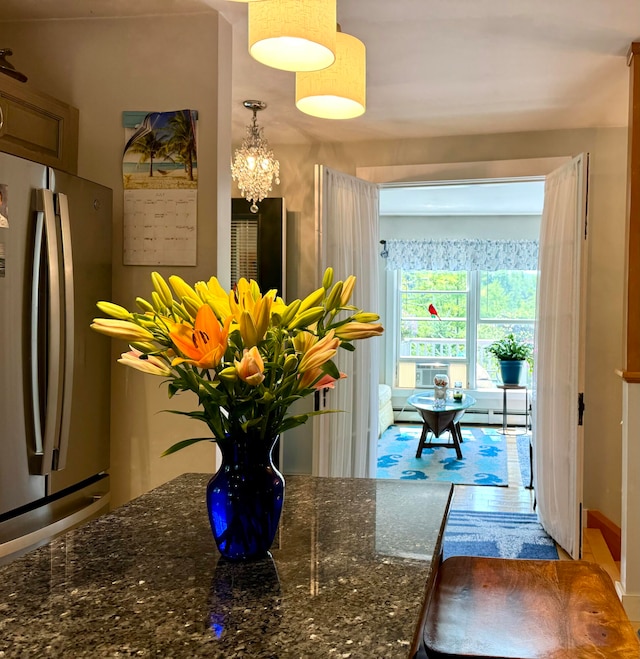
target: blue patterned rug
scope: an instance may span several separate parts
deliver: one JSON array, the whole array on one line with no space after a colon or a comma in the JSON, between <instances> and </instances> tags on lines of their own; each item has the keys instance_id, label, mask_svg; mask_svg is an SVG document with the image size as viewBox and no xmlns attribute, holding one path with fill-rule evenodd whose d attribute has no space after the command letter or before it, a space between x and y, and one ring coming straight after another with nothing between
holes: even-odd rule
<instances>
[{"instance_id":1,"label":"blue patterned rug","mask_svg":"<svg viewBox=\"0 0 640 659\"><path fill-rule=\"evenodd\" d=\"M422 426L414 425L391 425L378 440L377 478L443 481L458 484L501 486L508 486L507 449L505 437L496 430L490 428L462 427L463 442L461 448L463 456L462 460L457 460L454 448L441 447L424 449L421 458L415 458ZM448 441L448 433L444 433L438 441Z\"/></svg>"},{"instance_id":2,"label":"blue patterned rug","mask_svg":"<svg viewBox=\"0 0 640 659\"><path fill-rule=\"evenodd\" d=\"M450 511L444 536L443 553L444 559L454 555L528 559L558 559L558 553L554 541L544 530L539 522L536 514L466 511L454 509Z\"/></svg>"}]
</instances>

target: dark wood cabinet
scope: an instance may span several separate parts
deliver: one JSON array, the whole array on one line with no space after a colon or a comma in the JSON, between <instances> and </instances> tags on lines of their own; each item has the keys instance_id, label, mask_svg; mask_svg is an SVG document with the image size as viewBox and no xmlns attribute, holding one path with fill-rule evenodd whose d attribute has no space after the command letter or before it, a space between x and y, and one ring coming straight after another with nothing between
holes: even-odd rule
<instances>
[{"instance_id":1,"label":"dark wood cabinet","mask_svg":"<svg viewBox=\"0 0 640 659\"><path fill-rule=\"evenodd\" d=\"M26 85L0 74L0 151L28 159L73 174L77 174L78 150L78 133L79 113L77 109L50 96L34 90Z\"/></svg>"}]
</instances>

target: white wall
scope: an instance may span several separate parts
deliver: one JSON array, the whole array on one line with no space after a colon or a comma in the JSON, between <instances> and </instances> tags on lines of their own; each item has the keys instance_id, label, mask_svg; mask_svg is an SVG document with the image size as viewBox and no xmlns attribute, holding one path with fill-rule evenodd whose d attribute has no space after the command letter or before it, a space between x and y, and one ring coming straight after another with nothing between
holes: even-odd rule
<instances>
[{"instance_id":1,"label":"white wall","mask_svg":"<svg viewBox=\"0 0 640 659\"><path fill-rule=\"evenodd\" d=\"M445 240L466 239L509 240L535 240L539 239L541 215L467 216L454 215L448 216L401 216L385 215L380 217L380 237L389 240L415 240L424 239Z\"/></svg>"},{"instance_id":2,"label":"white wall","mask_svg":"<svg viewBox=\"0 0 640 659\"><path fill-rule=\"evenodd\" d=\"M231 29L214 11L200 14L108 19L66 20L0 23L0 43L9 43L20 59L20 67L29 77L29 85L80 108L79 175L114 189L113 244L113 300L132 309L136 296L147 297L151 290L150 267L122 266L122 185L121 162L124 136L121 113L126 110L165 111L190 108L198 111L198 246L196 267L157 268L165 276L175 273L192 282L217 274L217 247L227 260L220 263L222 281L228 278L228 246L218 243L228 239L231 182L228 167L230 157ZM215 472L215 445L203 443L162 459L160 453L177 440L208 434L204 424L161 411L168 408L196 409L193 400L169 400L160 380L115 364L115 357L127 347L114 341L112 379L112 454L111 464L113 504L117 505L186 471Z\"/></svg>"},{"instance_id":3,"label":"white wall","mask_svg":"<svg viewBox=\"0 0 640 659\"><path fill-rule=\"evenodd\" d=\"M590 243L588 259L587 360L586 383L584 501L586 507L598 509L616 523L620 524L621 480L621 382L614 372L622 363L623 271L624 265L627 129L607 129L575 130L351 143L327 143L301 146L271 145L281 164L281 183L279 193L286 197L288 209L296 212L296 242L289 245L288 284L292 294L298 297L316 286L312 236L314 224L313 167L317 162L353 175L359 167L467 162L572 156L582 152L591 152L590 199ZM302 438L296 450L311 457L311 443L309 438Z\"/></svg>"}]
</instances>

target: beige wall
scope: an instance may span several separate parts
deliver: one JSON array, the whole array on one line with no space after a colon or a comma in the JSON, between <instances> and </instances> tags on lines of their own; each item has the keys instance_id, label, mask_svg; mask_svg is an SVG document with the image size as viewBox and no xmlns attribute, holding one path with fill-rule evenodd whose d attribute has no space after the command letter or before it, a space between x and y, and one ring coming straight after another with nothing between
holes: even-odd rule
<instances>
[{"instance_id":1,"label":"beige wall","mask_svg":"<svg viewBox=\"0 0 640 659\"><path fill-rule=\"evenodd\" d=\"M613 370L621 367L626 181L626 158L627 130L622 128L491 135L396 141L383 141L302 146L272 145L281 165L281 184L275 193L286 198L287 208L295 214L295 222L289 245L288 287L291 295L301 296L315 287L315 258L312 238L314 225L313 166L318 163L355 175L357 167L438 163L474 162L575 155L583 151L591 154L588 280L584 495L585 507L598 509L614 521L620 524L621 488L621 382ZM309 460L311 448L309 440L302 439Z\"/></svg>"},{"instance_id":2,"label":"beige wall","mask_svg":"<svg viewBox=\"0 0 640 659\"><path fill-rule=\"evenodd\" d=\"M113 244L113 300L131 308L137 295L147 297L151 290L150 267L122 266L122 191L121 160L123 145L122 111L129 110L168 111L188 108L198 110L199 187L198 192L198 254L196 267L157 268L165 277L175 272L191 282L216 274L218 243L228 236L230 208L230 77L231 27L213 11L201 14L136 18L45 21L0 24L0 41L10 44L15 53L20 53L20 68L28 74L30 85L80 108L79 175L114 189ZM174 442L206 433L205 425L161 411L170 408L195 409L195 402L186 399L169 401L162 381L115 364L115 357L127 347L114 341L112 379L112 495L115 506L186 471L215 471L215 446L203 443L162 459L160 453ZM228 266L228 248L222 250L226 262L221 267Z\"/></svg>"}]
</instances>

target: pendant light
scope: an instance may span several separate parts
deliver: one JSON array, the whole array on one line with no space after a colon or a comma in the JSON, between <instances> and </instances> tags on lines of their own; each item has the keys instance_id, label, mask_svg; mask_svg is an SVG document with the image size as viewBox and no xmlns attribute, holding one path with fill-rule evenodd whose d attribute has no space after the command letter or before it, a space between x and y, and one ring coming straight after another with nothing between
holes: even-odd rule
<instances>
[{"instance_id":1,"label":"pendant light","mask_svg":"<svg viewBox=\"0 0 640 659\"><path fill-rule=\"evenodd\" d=\"M298 109L307 114L317 117L331 119L348 119L362 115L366 108L366 49L362 41L348 34L341 32L339 24L336 39L336 60L331 66L320 71L296 73L296 105Z\"/></svg>"},{"instance_id":2,"label":"pendant light","mask_svg":"<svg viewBox=\"0 0 640 659\"><path fill-rule=\"evenodd\" d=\"M247 135L239 149L235 152L232 167L232 179L236 181L243 196L252 204L250 208L252 213L257 213L258 209L257 203L267 196L271 190L273 181L279 185L279 162L275 157L267 141L263 135L263 129L258 126L256 116L258 111L264 110L267 106L264 102L256 100L247 100L243 102L244 107L252 111L253 115L252 121L247 127Z\"/></svg>"},{"instance_id":3,"label":"pendant light","mask_svg":"<svg viewBox=\"0 0 640 659\"><path fill-rule=\"evenodd\" d=\"M316 71L330 66L335 61L336 28L336 0L263 0L259 2L250 2L248 6L248 23L249 51L252 57L263 64L286 71Z\"/></svg>"}]
</instances>

